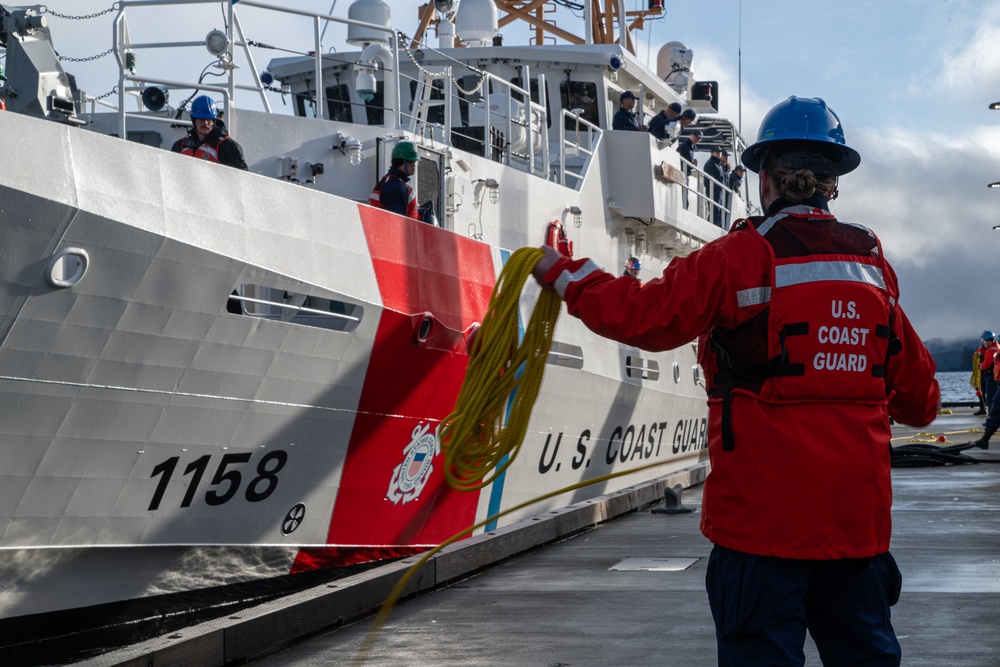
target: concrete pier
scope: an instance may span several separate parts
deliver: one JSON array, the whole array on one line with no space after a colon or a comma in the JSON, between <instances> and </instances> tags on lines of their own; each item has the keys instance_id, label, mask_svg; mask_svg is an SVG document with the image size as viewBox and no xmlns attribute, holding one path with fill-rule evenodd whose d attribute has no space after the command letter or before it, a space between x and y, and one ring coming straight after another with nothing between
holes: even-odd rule
<instances>
[{"instance_id":1,"label":"concrete pier","mask_svg":"<svg viewBox=\"0 0 1000 667\"><path fill-rule=\"evenodd\" d=\"M396 606L378 633L371 636L372 612L415 558L275 602L87 661L86 665L197 665L252 664L268 667L307 667L337 664L369 667L590 666L708 667L716 664L714 628L704 589L705 568L711 545L698 531L702 471L693 470L686 479L661 480L660 484L525 523L513 530L455 545L415 575L408 588L412 595ZM892 548L904 577L901 600L893 609L893 622L903 649L903 665L983 667L1000 666L1000 464L1000 437L991 450L968 449L982 464L893 469L894 533ZM926 429L896 428L893 445L915 441L938 445L976 440L983 420L965 408L942 415ZM665 487L683 483L682 505L695 510L687 514L654 513ZM814 646L808 643L807 665L820 665ZM559 538L559 525L570 528L576 522L582 525ZM619 518L602 522L599 515L621 513Z\"/></svg>"}]
</instances>

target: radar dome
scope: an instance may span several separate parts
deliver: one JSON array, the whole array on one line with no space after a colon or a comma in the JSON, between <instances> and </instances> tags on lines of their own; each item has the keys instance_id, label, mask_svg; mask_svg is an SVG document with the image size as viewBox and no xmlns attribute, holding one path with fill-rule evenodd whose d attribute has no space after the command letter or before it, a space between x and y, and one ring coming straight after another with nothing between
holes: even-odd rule
<instances>
[{"instance_id":1,"label":"radar dome","mask_svg":"<svg viewBox=\"0 0 1000 667\"><path fill-rule=\"evenodd\" d=\"M348 18L353 20L366 22L390 28L390 7L382 0L355 0L348 9ZM352 24L348 24L348 30L347 43L353 45L363 45L373 43L388 44L390 32L376 30Z\"/></svg>"},{"instance_id":2,"label":"radar dome","mask_svg":"<svg viewBox=\"0 0 1000 667\"><path fill-rule=\"evenodd\" d=\"M458 8L456 16L456 28L459 39L463 42L470 43L488 44L498 32L498 13L497 8L493 0L463 0Z\"/></svg>"},{"instance_id":3,"label":"radar dome","mask_svg":"<svg viewBox=\"0 0 1000 667\"><path fill-rule=\"evenodd\" d=\"M663 80L678 93L682 94L687 91L691 75L691 67L693 60L693 51L681 42L672 41L663 45L657 53L657 76Z\"/></svg>"}]
</instances>

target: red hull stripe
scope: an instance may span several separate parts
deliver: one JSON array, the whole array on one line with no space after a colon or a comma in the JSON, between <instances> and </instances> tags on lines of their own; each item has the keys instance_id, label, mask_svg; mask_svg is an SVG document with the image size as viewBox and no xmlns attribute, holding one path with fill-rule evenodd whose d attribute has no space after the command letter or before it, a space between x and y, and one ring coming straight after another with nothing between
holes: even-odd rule
<instances>
[{"instance_id":1,"label":"red hull stripe","mask_svg":"<svg viewBox=\"0 0 1000 667\"><path fill-rule=\"evenodd\" d=\"M375 340L328 535L329 545L423 546L440 543L474 522L479 493L458 493L447 487L443 475L443 456L433 451L433 434L441 421L453 408L468 362L463 332L484 317L496 276L490 246L380 209L358 205L384 307Z\"/></svg>"}]
</instances>

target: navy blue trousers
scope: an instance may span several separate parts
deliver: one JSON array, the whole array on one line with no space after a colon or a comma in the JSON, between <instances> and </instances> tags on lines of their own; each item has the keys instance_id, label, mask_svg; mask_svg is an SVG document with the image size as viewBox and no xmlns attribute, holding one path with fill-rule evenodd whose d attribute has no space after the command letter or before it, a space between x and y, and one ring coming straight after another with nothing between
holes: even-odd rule
<instances>
[{"instance_id":1,"label":"navy blue trousers","mask_svg":"<svg viewBox=\"0 0 1000 667\"><path fill-rule=\"evenodd\" d=\"M901 650L890 621L890 607L899 599L901 576L894 560L888 552L872 558L823 561L797 560L758 556L715 546L709 559L706 581L710 606L715 623L720 667L800 667L805 664L804 647L806 632L810 632L825 667L899 667L901 660Z\"/></svg>"}]
</instances>

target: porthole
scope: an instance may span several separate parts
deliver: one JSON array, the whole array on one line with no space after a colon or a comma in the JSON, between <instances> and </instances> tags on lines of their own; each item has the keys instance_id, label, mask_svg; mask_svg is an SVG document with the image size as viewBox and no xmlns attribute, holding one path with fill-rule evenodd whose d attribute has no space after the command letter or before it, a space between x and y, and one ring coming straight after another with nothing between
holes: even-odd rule
<instances>
[{"instance_id":1,"label":"porthole","mask_svg":"<svg viewBox=\"0 0 1000 667\"><path fill-rule=\"evenodd\" d=\"M89 256L86 250L78 248L66 248L53 256L49 263L46 278L50 285L57 288L65 288L74 286L85 276L89 263Z\"/></svg>"}]
</instances>

